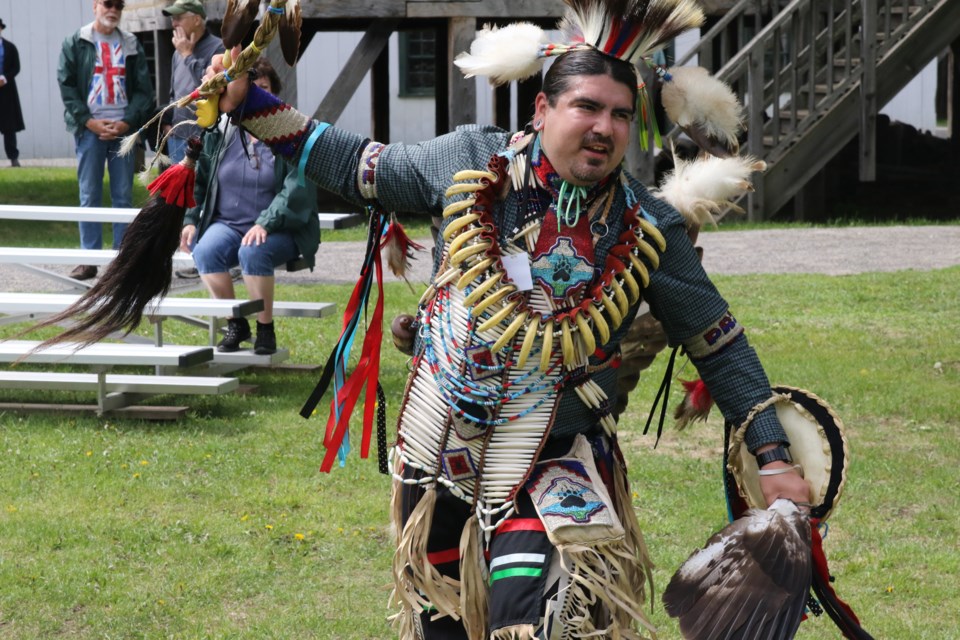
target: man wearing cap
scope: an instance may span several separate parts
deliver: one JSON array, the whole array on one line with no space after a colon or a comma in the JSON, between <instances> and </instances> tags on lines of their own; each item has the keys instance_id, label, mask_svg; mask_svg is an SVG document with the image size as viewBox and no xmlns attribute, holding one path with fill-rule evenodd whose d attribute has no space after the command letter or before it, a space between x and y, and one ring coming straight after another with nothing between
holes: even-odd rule
<instances>
[{"instance_id":1,"label":"man wearing cap","mask_svg":"<svg viewBox=\"0 0 960 640\"><path fill-rule=\"evenodd\" d=\"M78 162L78 177L81 207L101 207L104 167L108 169L112 207L132 208L134 154L119 155L121 140L128 131L136 131L148 119L157 102L144 49L135 35L118 29L125 0L94 0L94 21L66 38L62 45L58 68L58 82L65 109L66 128L75 136ZM102 249L102 225L98 222L79 222L82 249ZM87 280L96 276L97 268L92 265L79 265L70 274L74 279ZM113 226L113 248L118 248L127 225L117 222Z\"/></svg>"},{"instance_id":2,"label":"man wearing cap","mask_svg":"<svg viewBox=\"0 0 960 640\"><path fill-rule=\"evenodd\" d=\"M224 52L222 40L208 32L205 22L206 14L203 4L200 0L178 0L163 10L163 14L171 18L173 29L172 41L175 51L172 58L170 102L189 94L200 85L204 71L210 64L213 55ZM167 112L163 125L164 133L171 132L167 140L168 155L174 164L183 159L189 137L200 134L197 125L180 123L195 121L195 117L190 109L178 107Z\"/></svg>"},{"instance_id":3,"label":"man wearing cap","mask_svg":"<svg viewBox=\"0 0 960 640\"><path fill-rule=\"evenodd\" d=\"M20 167L16 133L25 129L15 78L20 70L20 65L18 51L15 45L4 38L0 38L0 132L3 136L5 152L13 167ZM0 18L0 34L7 28Z\"/></svg>"}]
</instances>

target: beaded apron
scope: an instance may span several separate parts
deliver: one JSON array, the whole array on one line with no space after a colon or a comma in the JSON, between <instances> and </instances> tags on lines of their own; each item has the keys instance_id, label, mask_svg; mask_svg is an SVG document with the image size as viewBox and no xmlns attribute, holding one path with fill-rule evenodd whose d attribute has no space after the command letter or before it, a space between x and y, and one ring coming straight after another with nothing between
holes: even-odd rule
<instances>
[{"instance_id":1,"label":"beaded apron","mask_svg":"<svg viewBox=\"0 0 960 640\"><path fill-rule=\"evenodd\" d=\"M421 353L415 361L400 413L396 481L432 487L439 483L472 506L483 529L488 532L513 511L513 496L528 477L553 423L560 393L572 388L609 434L616 430L606 393L590 378L589 356L608 341L649 281L649 268L657 268L665 243L658 230L638 214L639 204L624 212L624 230L609 252L601 275L570 289L572 295L559 299L537 286L521 292L503 265L514 255L533 254L540 231L540 220L525 224L505 247L499 243L493 211L510 178L514 189L521 189L528 157L520 152L530 137L490 160L486 171L463 171L456 174L446 196L467 196L446 207L442 263L434 282L421 299ZM616 183L592 207L598 217L607 215ZM403 467L419 470L415 477L401 475Z\"/></svg>"}]
</instances>

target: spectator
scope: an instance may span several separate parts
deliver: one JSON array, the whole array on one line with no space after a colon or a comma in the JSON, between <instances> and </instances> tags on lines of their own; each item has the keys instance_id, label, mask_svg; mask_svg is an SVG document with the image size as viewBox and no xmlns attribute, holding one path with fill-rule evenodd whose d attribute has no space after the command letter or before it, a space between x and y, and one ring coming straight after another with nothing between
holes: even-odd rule
<instances>
[{"instance_id":1,"label":"spectator","mask_svg":"<svg viewBox=\"0 0 960 640\"><path fill-rule=\"evenodd\" d=\"M235 297L230 268L239 264L250 299L264 300L264 310L258 314L254 352L261 355L274 353L277 347L272 315L274 295L274 268L302 256L312 270L319 242L319 223L317 215L316 188L312 183L300 186L296 167L276 158L266 145L222 118L217 130L206 133L203 153L198 161L195 197L198 206L187 211L181 237L181 250L192 251L201 278L214 299L231 299ZM251 337L251 328L246 318L229 319L226 335L217 346L220 352L234 352ZM267 60L261 58L254 67L256 84L275 95L281 89L279 76Z\"/></svg>"},{"instance_id":2,"label":"spectator","mask_svg":"<svg viewBox=\"0 0 960 640\"><path fill-rule=\"evenodd\" d=\"M104 164L109 172L110 194L113 208L132 207L134 155L120 156L121 139L130 129L137 130L151 114L156 102L145 53L136 36L118 29L125 0L94 0L94 20L64 40L58 65L58 80L65 109L66 128L75 135L81 207L98 207L102 205ZM80 240L82 249L102 249L102 223L79 222ZM75 279L86 280L96 276L97 268L91 265L79 265L69 275ZM119 248L126 225L115 223L113 227L113 248Z\"/></svg>"},{"instance_id":3,"label":"spectator","mask_svg":"<svg viewBox=\"0 0 960 640\"><path fill-rule=\"evenodd\" d=\"M0 37L0 133L3 133L4 150L13 167L20 167L16 133L25 129L15 77L19 74L20 68L19 54L15 45L4 38ZM7 27L0 18L0 35Z\"/></svg>"},{"instance_id":4,"label":"spectator","mask_svg":"<svg viewBox=\"0 0 960 640\"><path fill-rule=\"evenodd\" d=\"M174 101L190 93L200 86L205 69L209 66L213 55L224 52L223 41L207 31L205 20L206 14L203 5L199 0L177 0L173 4L162 10L163 14L170 17L173 27L173 47L170 100ZM178 107L166 112L163 125L163 134L173 131L167 139L168 156L175 164L184 158L187 139L200 134L197 125L181 125L181 123L196 120L191 109Z\"/></svg>"}]
</instances>

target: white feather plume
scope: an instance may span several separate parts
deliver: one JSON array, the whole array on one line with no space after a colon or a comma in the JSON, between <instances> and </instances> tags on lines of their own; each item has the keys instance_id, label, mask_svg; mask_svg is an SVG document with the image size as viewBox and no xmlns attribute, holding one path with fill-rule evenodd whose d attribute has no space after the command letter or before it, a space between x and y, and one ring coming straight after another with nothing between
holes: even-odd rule
<instances>
[{"instance_id":1,"label":"white feather plume","mask_svg":"<svg viewBox=\"0 0 960 640\"><path fill-rule=\"evenodd\" d=\"M669 118L684 130L699 125L707 136L722 143L733 150L737 148L737 137L742 128L742 108L735 94L725 83L712 77L707 70L701 67L676 67L669 70L671 79L663 84L661 100Z\"/></svg>"},{"instance_id":2,"label":"white feather plume","mask_svg":"<svg viewBox=\"0 0 960 640\"><path fill-rule=\"evenodd\" d=\"M529 23L516 23L500 28L488 24L477 35L471 46L469 53L461 53L453 62L459 67L466 77L487 76L492 84L497 85L530 77L541 70L543 61L540 57L541 44L546 42L545 34L541 28Z\"/></svg>"},{"instance_id":3,"label":"white feather plume","mask_svg":"<svg viewBox=\"0 0 960 640\"><path fill-rule=\"evenodd\" d=\"M766 170L766 163L750 156L721 158L710 155L690 162L680 159L675 156L675 168L652 194L663 199L679 211L690 224L715 224L728 209L743 212L733 201L753 189L750 177L753 172Z\"/></svg>"}]
</instances>

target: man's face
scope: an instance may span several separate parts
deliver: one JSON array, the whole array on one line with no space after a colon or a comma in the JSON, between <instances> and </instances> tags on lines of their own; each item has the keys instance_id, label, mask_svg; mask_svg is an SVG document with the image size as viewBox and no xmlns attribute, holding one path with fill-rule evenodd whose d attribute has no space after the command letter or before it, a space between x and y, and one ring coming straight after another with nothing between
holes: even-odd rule
<instances>
[{"instance_id":1,"label":"man's face","mask_svg":"<svg viewBox=\"0 0 960 640\"><path fill-rule=\"evenodd\" d=\"M104 30L109 33L116 29L119 24L124 6L124 0L95 0L94 7L95 22Z\"/></svg>"},{"instance_id":2,"label":"man's face","mask_svg":"<svg viewBox=\"0 0 960 640\"><path fill-rule=\"evenodd\" d=\"M185 34L198 33L202 32L204 28L204 19L198 14L190 12L185 12L178 15L172 15L171 18L172 25L174 29L181 28Z\"/></svg>"},{"instance_id":3,"label":"man's face","mask_svg":"<svg viewBox=\"0 0 960 640\"><path fill-rule=\"evenodd\" d=\"M595 184L619 166L625 154L635 107L630 88L607 75L592 75L573 77L566 92L557 97L555 105L551 106L545 94L541 92L536 99L536 114L534 120L542 122L541 137L542 148L561 177L572 184L584 186Z\"/></svg>"}]
</instances>

